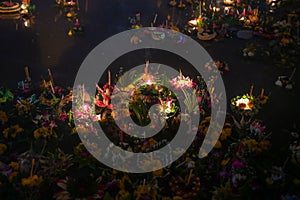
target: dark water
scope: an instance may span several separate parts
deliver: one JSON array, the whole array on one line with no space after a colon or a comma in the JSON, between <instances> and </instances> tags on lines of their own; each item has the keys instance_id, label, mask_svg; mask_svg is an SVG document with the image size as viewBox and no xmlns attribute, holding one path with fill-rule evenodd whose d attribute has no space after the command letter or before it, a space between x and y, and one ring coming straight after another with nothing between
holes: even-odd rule
<instances>
[{"instance_id":1,"label":"dark water","mask_svg":"<svg viewBox=\"0 0 300 200\"><path fill-rule=\"evenodd\" d=\"M84 59L91 50L101 42L107 38L122 31L127 30L130 26L128 18L134 16L136 12L141 12L141 21L144 26L148 26L153 20L156 12L158 15L157 22L161 23L169 13L176 24L180 24L188 11L179 11L175 8L168 8L168 1L156 0L113 0L109 1L99 0L79 0L79 9L75 9L79 19L85 30L84 36L78 37L71 37L67 35L68 30L73 26L73 22L69 21L66 16L66 12L56 7L54 0L33 1L31 3L36 5L34 24L28 28L24 27L22 20L0 20L0 42L1 46L0 53L1 64L0 71L0 84L15 88L18 80L24 79L24 67L28 66L34 81L39 81L41 75L47 76L47 68L51 68L55 79L62 84L66 84L71 85L76 74L77 70Z\"/></svg>"}]
</instances>

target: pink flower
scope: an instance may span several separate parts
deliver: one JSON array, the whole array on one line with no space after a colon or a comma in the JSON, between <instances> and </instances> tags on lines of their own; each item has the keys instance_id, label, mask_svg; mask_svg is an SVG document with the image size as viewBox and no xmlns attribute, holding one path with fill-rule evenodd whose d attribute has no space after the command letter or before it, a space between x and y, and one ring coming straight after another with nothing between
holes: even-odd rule
<instances>
[{"instance_id":1,"label":"pink flower","mask_svg":"<svg viewBox=\"0 0 300 200\"><path fill-rule=\"evenodd\" d=\"M66 121L64 120L68 119L68 115L64 112L62 112L59 117L60 122L61 121Z\"/></svg>"},{"instance_id":2,"label":"pink flower","mask_svg":"<svg viewBox=\"0 0 300 200\"><path fill-rule=\"evenodd\" d=\"M243 163L236 160L232 163L232 167L242 168L244 165Z\"/></svg>"},{"instance_id":3,"label":"pink flower","mask_svg":"<svg viewBox=\"0 0 300 200\"><path fill-rule=\"evenodd\" d=\"M53 120L51 120L50 125L51 128L56 127L57 127L56 122Z\"/></svg>"}]
</instances>

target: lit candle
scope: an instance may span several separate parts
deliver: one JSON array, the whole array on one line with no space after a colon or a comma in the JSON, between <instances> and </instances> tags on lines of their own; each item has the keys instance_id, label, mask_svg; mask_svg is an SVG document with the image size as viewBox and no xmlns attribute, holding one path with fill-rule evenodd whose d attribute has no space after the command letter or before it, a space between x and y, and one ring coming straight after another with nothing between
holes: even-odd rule
<instances>
[{"instance_id":1,"label":"lit candle","mask_svg":"<svg viewBox=\"0 0 300 200\"><path fill-rule=\"evenodd\" d=\"M108 84L111 85L111 73L109 69L108 72Z\"/></svg>"},{"instance_id":2,"label":"lit candle","mask_svg":"<svg viewBox=\"0 0 300 200\"><path fill-rule=\"evenodd\" d=\"M55 92L51 79L50 81L50 85L53 95Z\"/></svg>"},{"instance_id":3,"label":"lit candle","mask_svg":"<svg viewBox=\"0 0 300 200\"><path fill-rule=\"evenodd\" d=\"M149 60L147 61L146 62L145 70L144 70L146 75L147 74L148 74Z\"/></svg>"},{"instance_id":4,"label":"lit candle","mask_svg":"<svg viewBox=\"0 0 300 200\"><path fill-rule=\"evenodd\" d=\"M33 175L33 172L35 163L35 159L32 159L31 166L30 177L34 176Z\"/></svg>"},{"instance_id":5,"label":"lit candle","mask_svg":"<svg viewBox=\"0 0 300 200\"><path fill-rule=\"evenodd\" d=\"M82 85L82 101L84 104L85 92L84 85Z\"/></svg>"},{"instance_id":6,"label":"lit candle","mask_svg":"<svg viewBox=\"0 0 300 200\"><path fill-rule=\"evenodd\" d=\"M211 95L214 91L215 89L215 87L212 87L211 91Z\"/></svg>"},{"instance_id":7,"label":"lit candle","mask_svg":"<svg viewBox=\"0 0 300 200\"><path fill-rule=\"evenodd\" d=\"M50 80L54 86L54 81L50 68L48 68L48 72L50 79Z\"/></svg>"},{"instance_id":8,"label":"lit candle","mask_svg":"<svg viewBox=\"0 0 300 200\"><path fill-rule=\"evenodd\" d=\"M251 85L250 90L250 91L249 95L252 96L253 91L253 87L255 86Z\"/></svg>"},{"instance_id":9,"label":"lit candle","mask_svg":"<svg viewBox=\"0 0 300 200\"><path fill-rule=\"evenodd\" d=\"M190 182L190 180L192 175L193 169L191 169L188 177L187 184L188 186Z\"/></svg>"},{"instance_id":10,"label":"lit candle","mask_svg":"<svg viewBox=\"0 0 300 200\"><path fill-rule=\"evenodd\" d=\"M47 85L46 80L43 80L43 84L46 89Z\"/></svg>"},{"instance_id":11,"label":"lit candle","mask_svg":"<svg viewBox=\"0 0 300 200\"><path fill-rule=\"evenodd\" d=\"M156 12L153 22L154 25L155 23L157 18L157 14Z\"/></svg>"},{"instance_id":12,"label":"lit candle","mask_svg":"<svg viewBox=\"0 0 300 200\"><path fill-rule=\"evenodd\" d=\"M261 98L265 97L264 96L264 88L262 88L261 93Z\"/></svg>"},{"instance_id":13,"label":"lit candle","mask_svg":"<svg viewBox=\"0 0 300 200\"><path fill-rule=\"evenodd\" d=\"M26 65L25 70L26 78L29 83L31 80L29 73L29 70L27 66Z\"/></svg>"}]
</instances>

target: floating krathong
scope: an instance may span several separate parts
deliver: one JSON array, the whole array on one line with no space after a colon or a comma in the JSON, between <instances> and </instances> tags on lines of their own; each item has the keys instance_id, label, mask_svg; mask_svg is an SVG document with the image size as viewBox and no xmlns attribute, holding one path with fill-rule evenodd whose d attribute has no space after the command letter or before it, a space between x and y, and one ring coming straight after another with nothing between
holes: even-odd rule
<instances>
[{"instance_id":1,"label":"floating krathong","mask_svg":"<svg viewBox=\"0 0 300 200\"><path fill-rule=\"evenodd\" d=\"M253 99L250 97L252 96L244 95L243 96L235 101L235 105L239 108L243 110L252 110L252 109L254 105L253 104Z\"/></svg>"},{"instance_id":2,"label":"floating krathong","mask_svg":"<svg viewBox=\"0 0 300 200\"><path fill-rule=\"evenodd\" d=\"M195 82L193 82L193 80L191 78L183 76L181 70L180 71L180 75L174 78L170 81L170 84L177 89L186 88L193 88L195 86Z\"/></svg>"}]
</instances>

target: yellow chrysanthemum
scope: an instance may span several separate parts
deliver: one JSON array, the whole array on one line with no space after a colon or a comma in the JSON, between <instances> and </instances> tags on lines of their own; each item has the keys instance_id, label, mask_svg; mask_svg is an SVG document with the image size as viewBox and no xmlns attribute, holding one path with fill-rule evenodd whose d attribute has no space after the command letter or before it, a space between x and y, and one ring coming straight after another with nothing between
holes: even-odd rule
<instances>
[{"instance_id":1,"label":"yellow chrysanthemum","mask_svg":"<svg viewBox=\"0 0 300 200\"><path fill-rule=\"evenodd\" d=\"M223 166L227 165L230 159L223 159L221 162L222 167Z\"/></svg>"},{"instance_id":2,"label":"yellow chrysanthemum","mask_svg":"<svg viewBox=\"0 0 300 200\"><path fill-rule=\"evenodd\" d=\"M42 177L37 175L32 175L34 176L30 176L27 178L23 178L22 180L22 184L23 186L34 187L39 185L43 180L43 178Z\"/></svg>"},{"instance_id":3,"label":"yellow chrysanthemum","mask_svg":"<svg viewBox=\"0 0 300 200\"><path fill-rule=\"evenodd\" d=\"M7 145L6 144L0 143L0 155L4 154L7 149Z\"/></svg>"},{"instance_id":4,"label":"yellow chrysanthemum","mask_svg":"<svg viewBox=\"0 0 300 200\"><path fill-rule=\"evenodd\" d=\"M12 183L15 176L16 177L18 174L18 172L12 172L8 177L9 182Z\"/></svg>"},{"instance_id":5,"label":"yellow chrysanthemum","mask_svg":"<svg viewBox=\"0 0 300 200\"><path fill-rule=\"evenodd\" d=\"M46 138L51 136L52 134L52 128L48 128L42 127L37 129L33 132L33 134L35 139L37 139L41 137Z\"/></svg>"},{"instance_id":6,"label":"yellow chrysanthemum","mask_svg":"<svg viewBox=\"0 0 300 200\"><path fill-rule=\"evenodd\" d=\"M7 128L3 130L2 133L4 138L8 138L9 132L9 130L11 129Z\"/></svg>"},{"instance_id":7,"label":"yellow chrysanthemum","mask_svg":"<svg viewBox=\"0 0 300 200\"><path fill-rule=\"evenodd\" d=\"M29 111L30 111L31 103L30 102L25 100L23 100L19 101L16 105L16 107L20 112L20 110Z\"/></svg>"},{"instance_id":8,"label":"yellow chrysanthemum","mask_svg":"<svg viewBox=\"0 0 300 200\"><path fill-rule=\"evenodd\" d=\"M8 122L8 118L5 112L0 110L0 123L2 124L6 124L4 123Z\"/></svg>"},{"instance_id":9,"label":"yellow chrysanthemum","mask_svg":"<svg viewBox=\"0 0 300 200\"><path fill-rule=\"evenodd\" d=\"M8 165L15 171L18 171L20 166L19 167L19 163L17 162L12 162Z\"/></svg>"},{"instance_id":10,"label":"yellow chrysanthemum","mask_svg":"<svg viewBox=\"0 0 300 200\"><path fill-rule=\"evenodd\" d=\"M220 141L218 140L215 145L215 146L213 147L218 149L222 147L222 145Z\"/></svg>"},{"instance_id":11,"label":"yellow chrysanthemum","mask_svg":"<svg viewBox=\"0 0 300 200\"><path fill-rule=\"evenodd\" d=\"M13 138L15 138L18 134L23 132L25 130L22 128L17 124L12 126L11 126L8 128L4 129L2 133L4 138L8 138L10 136Z\"/></svg>"}]
</instances>

